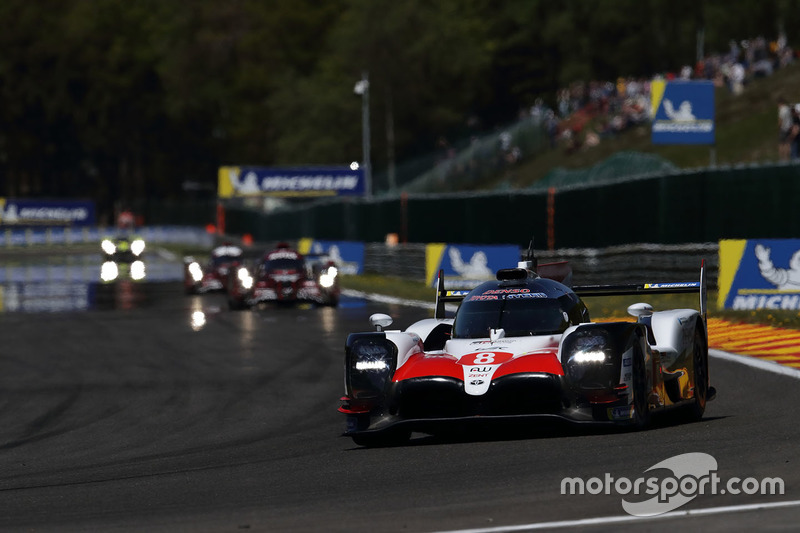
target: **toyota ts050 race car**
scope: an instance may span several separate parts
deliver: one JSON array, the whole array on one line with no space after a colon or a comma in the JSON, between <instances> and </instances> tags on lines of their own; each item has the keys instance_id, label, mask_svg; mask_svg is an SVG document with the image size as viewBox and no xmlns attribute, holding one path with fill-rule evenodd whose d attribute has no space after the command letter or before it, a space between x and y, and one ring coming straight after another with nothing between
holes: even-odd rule
<instances>
[{"instance_id":1,"label":"toyota ts050 race car","mask_svg":"<svg viewBox=\"0 0 800 533\"><path fill-rule=\"evenodd\" d=\"M196 294L226 290L230 272L241 266L243 253L241 248L230 244L224 244L213 249L207 264L203 265L191 256L184 257L184 286L186 294Z\"/></svg>"},{"instance_id":2,"label":"toyota ts050 race car","mask_svg":"<svg viewBox=\"0 0 800 533\"><path fill-rule=\"evenodd\" d=\"M523 261L515 268L499 270L494 281L487 281L469 291L447 291L440 272L435 317L417 321L404 331L384 329L393 323L390 316L378 313L369 318L376 331L348 335L345 352L345 393L339 411L346 415L346 432L358 445L372 446L401 442L413 431L435 434L454 423L555 419L581 423L606 423L645 428L652 413L674 409L688 420L699 419L716 392L709 385L706 315L706 289L704 269L701 265L699 282L575 287L536 274L534 261ZM674 292L699 292L700 310L686 309L656 311L647 303L632 304L627 310L637 321L593 323L581 296L666 293ZM445 318L445 302L461 301L454 318ZM552 270L552 265L542 265L540 272ZM557 279L572 279L560 273Z\"/></svg>"},{"instance_id":3,"label":"toyota ts050 race car","mask_svg":"<svg viewBox=\"0 0 800 533\"><path fill-rule=\"evenodd\" d=\"M303 302L334 306L338 305L340 290L337 268L332 261L322 260L318 257L308 260L301 254L282 243L276 249L266 253L252 271L245 266L241 266L229 273L228 294L229 307L234 310L246 308L262 303L274 302L288 304Z\"/></svg>"}]
</instances>

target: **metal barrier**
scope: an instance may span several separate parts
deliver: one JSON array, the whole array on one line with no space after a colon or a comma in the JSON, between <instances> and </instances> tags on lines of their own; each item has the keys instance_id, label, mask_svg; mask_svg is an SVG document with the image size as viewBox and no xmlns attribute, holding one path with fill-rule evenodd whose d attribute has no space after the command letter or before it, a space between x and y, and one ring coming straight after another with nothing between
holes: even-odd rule
<instances>
[{"instance_id":1,"label":"metal barrier","mask_svg":"<svg viewBox=\"0 0 800 533\"><path fill-rule=\"evenodd\" d=\"M670 245L636 244L603 248L564 249L552 251L534 250L539 263L567 260L572 265L574 284L616 284L634 281L662 282L667 281L695 281L699 279L701 261L705 261L708 285L712 289L717 287L719 262L717 242L696 244ZM367 243L365 247L364 271L425 282L426 244L410 244L388 245L381 243ZM520 259L527 251L520 249Z\"/></svg>"}]
</instances>

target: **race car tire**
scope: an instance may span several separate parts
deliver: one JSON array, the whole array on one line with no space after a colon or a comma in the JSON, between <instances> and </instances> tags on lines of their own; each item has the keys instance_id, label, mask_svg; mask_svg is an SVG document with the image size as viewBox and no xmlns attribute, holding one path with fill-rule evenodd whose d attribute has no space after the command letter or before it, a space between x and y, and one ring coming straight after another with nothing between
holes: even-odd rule
<instances>
[{"instance_id":1,"label":"race car tire","mask_svg":"<svg viewBox=\"0 0 800 533\"><path fill-rule=\"evenodd\" d=\"M641 341L638 336L634 336L632 347L633 351L632 372L632 388L633 398L631 402L634 411L633 420L633 427L636 429L645 429L650 423L651 416L649 404L649 390L644 357L641 346Z\"/></svg>"},{"instance_id":2,"label":"race car tire","mask_svg":"<svg viewBox=\"0 0 800 533\"><path fill-rule=\"evenodd\" d=\"M411 431L407 429L391 429L377 433L365 433L352 435L353 442L358 446L367 447L388 447L401 445L407 442L411 436Z\"/></svg>"},{"instance_id":3,"label":"race car tire","mask_svg":"<svg viewBox=\"0 0 800 533\"><path fill-rule=\"evenodd\" d=\"M687 421L696 421L701 419L704 413L708 396L709 388L708 357L707 344L705 339L704 328L699 322L695 329L693 340L693 363L694 385L694 397L692 402L686 409L686 417Z\"/></svg>"}]
</instances>

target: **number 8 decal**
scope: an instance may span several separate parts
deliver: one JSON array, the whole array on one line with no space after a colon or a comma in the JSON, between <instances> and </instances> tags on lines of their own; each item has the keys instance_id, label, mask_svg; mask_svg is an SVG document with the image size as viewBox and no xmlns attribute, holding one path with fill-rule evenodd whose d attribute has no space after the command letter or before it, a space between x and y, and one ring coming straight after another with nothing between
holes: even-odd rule
<instances>
[{"instance_id":1,"label":"number 8 decal","mask_svg":"<svg viewBox=\"0 0 800 533\"><path fill-rule=\"evenodd\" d=\"M477 365L491 364L495 362L495 353L481 353L477 354L476 353L473 363Z\"/></svg>"}]
</instances>

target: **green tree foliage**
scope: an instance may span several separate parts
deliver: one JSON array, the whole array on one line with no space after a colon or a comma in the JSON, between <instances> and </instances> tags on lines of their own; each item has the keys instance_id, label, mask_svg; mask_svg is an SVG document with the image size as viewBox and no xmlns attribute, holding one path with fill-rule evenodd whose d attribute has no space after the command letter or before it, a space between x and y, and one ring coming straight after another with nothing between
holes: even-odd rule
<instances>
[{"instance_id":1,"label":"green tree foliage","mask_svg":"<svg viewBox=\"0 0 800 533\"><path fill-rule=\"evenodd\" d=\"M800 25L800 0L664 0L558 0L442 0L437 2L376 0L192 0L63 0L55 1L5 0L0 3L0 48L0 196L92 197L107 211L114 203L149 196L178 197L186 180L213 185L219 164L345 164L361 158L361 100L352 90L363 71L369 73L373 166L378 170L397 160L434 150L438 139L457 140L509 120L540 96L551 102L556 90L576 80L612 80L619 76L648 76L695 63L699 30L703 31L705 53L726 51L729 42L761 35L773 40L782 28L795 46Z\"/></svg>"}]
</instances>

